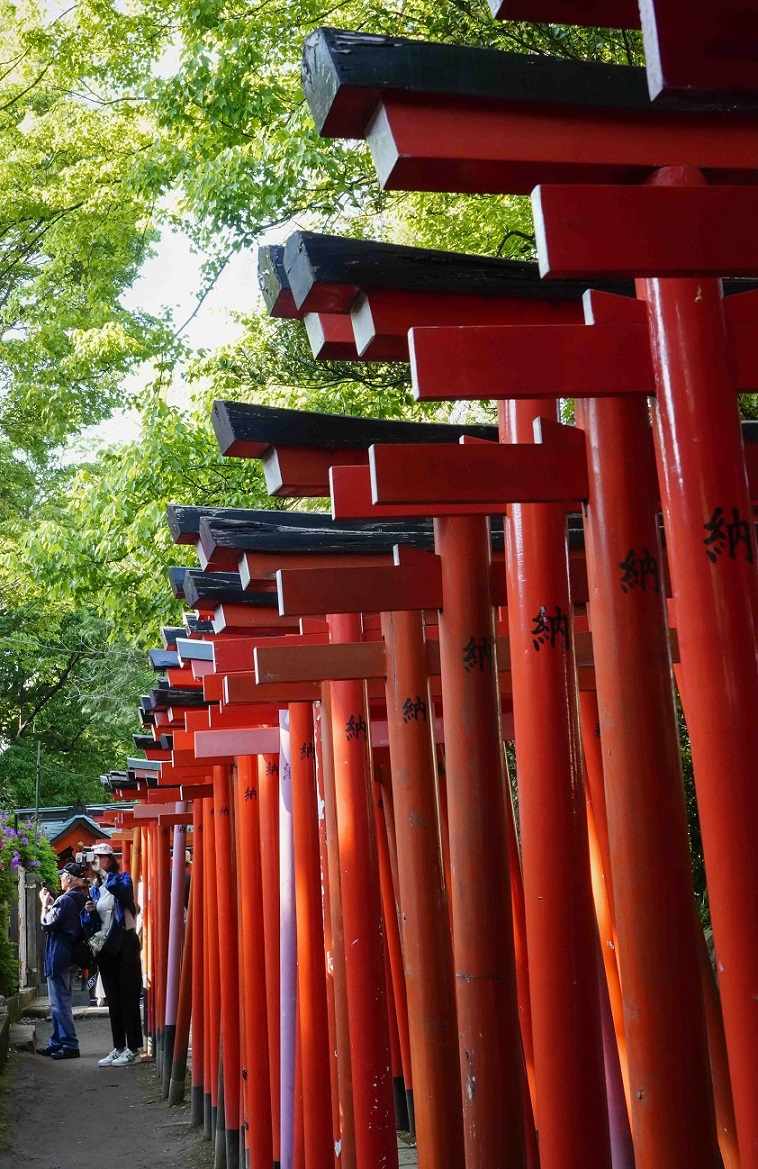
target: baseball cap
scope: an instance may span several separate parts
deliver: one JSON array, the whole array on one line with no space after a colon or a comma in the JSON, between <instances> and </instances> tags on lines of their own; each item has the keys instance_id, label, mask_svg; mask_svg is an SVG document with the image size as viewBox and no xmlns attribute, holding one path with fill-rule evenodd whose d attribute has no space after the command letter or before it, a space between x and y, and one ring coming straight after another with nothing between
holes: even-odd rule
<instances>
[{"instance_id":1,"label":"baseball cap","mask_svg":"<svg viewBox=\"0 0 758 1169\"><path fill-rule=\"evenodd\" d=\"M70 876L81 879L85 878L85 871L84 866L72 861L64 865L62 869L58 871L58 876L60 876L64 873L68 873Z\"/></svg>"},{"instance_id":2,"label":"baseball cap","mask_svg":"<svg viewBox=\"0 0 758 1169\"><path fill-rule=\"evenodd\" d=\"M114 851L111 845L105 842L96 843L91 851L96 855L113 855Z\"/></svg>"}]
</instances>

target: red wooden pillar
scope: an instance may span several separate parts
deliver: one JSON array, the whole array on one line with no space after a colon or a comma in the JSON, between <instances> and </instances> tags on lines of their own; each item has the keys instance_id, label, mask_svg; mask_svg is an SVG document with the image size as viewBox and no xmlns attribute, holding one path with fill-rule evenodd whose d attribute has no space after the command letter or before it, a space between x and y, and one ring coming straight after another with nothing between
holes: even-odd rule
<instances>
[{"instance_id":1,"label":"red wooden pillar","mask_svg":"<svg viewBox=\"0 0 758 1169\"><path fill-rule=\"evenodd\" d=\"M223 1072L226 1169L235 1169L239 1164L241 1121L240 1105L241 1083L237 913L237 879L234 848L233 801L229 766L221 765L213 768L217 890L218 950L220 961L220 998L223 1045Z\"/></svg>"},{"instance_id":2,"label":"red wooden pillar","mask_svg":"<svg viewBox=\"0 0 758 1169\"><path fill-rule=\"evenodd\" d=\"M328 1022L331 1058L330 1065L332 1103L332 1127L335 1168L356 1169L349 1036L345 982L345 965L341 907L341 895L329 709L328 688L324 687L322 702L314 704L314 730L316 750L316 776L319 805L319 831L320 843Z\"/></svg>"},{"instance_id":3,"label":"red wooden pillar","mask_svg":"<svg viewBox=\"0 0 758 1169\"><path fill-rule=\"evenodd\" d=\"M381 783L376 778L374 788L381 899L384 925L385 948L387 959L386 966L389 976L387 987L389 1006L390 1040L393 1033L393 1014L400 1059L400 1072L393 1073L396 1119L402 1117L406 1123L401 1126L414 1133L413 1086L408 1017L408 1007L399 924L392 875Z\"/></svg>"},{"instance_id":4,"label":"red wooden pillar","mask_svg":"<svg viewBox=\"0 0 758 1169\"><path fill-rule=\"evenodd\" d=\"M192 959L194 947L193 924L194 914L192 905L195 894L194 887L191 883L184 941L182 952L180 980L168 1097L169 1105L183 1104L184 1100L191 1018L192 984Z\"/></svg>"},{"instance_id":5,"label":"red wooden pillar","mask_svg":"<svg viewBox=\"0 0 758 1169\"><path fill-rule=\"evenodd\" d=\"M434 735L434 713L425 666L423 620L421 612L395 612L382 615L382 630L391 667L387 672L386 693L400 902L403 907L403 946L412 1068L416 1085L414 1108L420 1169L456 1169L463 1164L463 1138L460 1084L455 1045L456 1016L452 953L440 831Z\"/></svg>"},{"instance_id":6,"label":"red wooden pillar","mask_svg":"<svg viewBox=\"0 0 758 1169\"><path fill-rule=\"evenodd\" d=\"M564 506L541 504L512 504L506 528L506 566L523 869L539 1122L539 1144L542 1169L611 1169L597 972L597 942L591 890L585 803L579 741L578 711ZM545 412L545 404L526 401L500 404L501 437L509 442L531 442L533 419Z\"/></svg>"},{"instance_id":7,"label":"red wooden pillar","mask_svg":"<svg viewBox=\"0 0 758 1169\"><path fill-rule=\"evenodd\" d=\"M450 845L453 946L466 1169L517 1168L525 1163L522 1053L518 1021L509 876L504 772L495 640L495 618L490 589L490 538L488 521L482 517L447 517L435 520L435 545L441 561L443 605L439 625L442 688L446 744L446 775Z\"/></svg>"},{"instance_id":8,"label":"red wooden pillar","mask_svg":"<svg viewBox=\"0 0 758 1169\"><path fill-rule=\"evenodd\" d=\"M243 1089L246 1101L246 1139L250 1169L269 1169L273 1160L269 1065L262 873L260 843L260 802L258 764L256 757L242 756L237 761L237 805L238 809L236 842L239 888L245 892L240 896L242 993L244 997L244 1024Z\"/></svg>"},{"instance_id":9,"label":"red wooden pillar","mask_svg":"<svg viewBox=\"0 0 758 1169\"><path fill-rule=\"evenodd\" d=\"M166 826L159 826L156 835L156 859L158 903L157 907L156 954L155 972L156 976L155 1019L156 1049L156 1072L162 1077L163 1070L165 1039L164 1033L168 967L168 951L171 885L171 867L170 856L171 836L170 829Z\"/></svg>"},{"instance_id":10,"label":"red wooden pillar","mask_svg":"<svg viewBox=\"0 0 758 1169\"><path fill-rule=\"evenodd\" d=\"M204 1070L206 1057L204 1011L205 987L204 952L206 944L205 929L205 876L203 799L196 799L193 805L192 898L191 908L193 921L192 982L192 1056L191 1123L196 1127L203 1125L204 1109Z\"/></svg>"},{"instance_id":11,"label":"red wooden pillar","mask_svg":"<svg viewBox=\"0 0 758 1169\"><path fill-rule=\"evenodd\" d=\"M279 836L278 787L279 755L258 755L258 785L260 816L260 839L262 875L267 1017L273 1152L274 1162L279 1163L281 1155L280 1075L280 1038L279 1015L280 994L279 973Z\"/></svg>"},{"instance_id":12,"label":"red wooden pillar","mask_svg":"<svg viewBox=\"0 0 758 1169\"><path fill-rule=\"evenodd\" d=\"M534 1051L531 1000L529 985L529 971L523 879L519 844L516 831L515 814L510 788L509 770L506 757L504 766L506 782L505 795L509 852L510 887L514 936L514 949L519 1017L529 1098L531 1106L531 1128L537 1123L536 1082L534 1068ZM529 1137L529 1124L527 1124L527 1137Z\"/></svg>"},{"instance_id":13,"label":"red wooden pillar","mask_svg":"<svg viewBox=\"0 0 758 1169\"><path fill-rule=\"evenodd\" d=\"M356 1152L358 1165L393 1169L398 1163L390 1066L376 834L374 819L367 702L365 683L353 680L329 682L342 897L348 1012L350 1036ZM327 616L332 641L349 642L361 640L361 616L334 614Z\"/></svg>"},{"instance_id":14,"label":"red wooden pillar","mask_svg":"<svg viewBox=\"0 0 758 1169\"><path fill-rule=\"evenodd\" d=\"M756 549L733 366L727 342L721 285L717 279L648 279L641 284L647 304L657 391L655 427L663 473L668 554L677 619L681 665L687 694L687 716L702 834L742 1169L758 1167L758 857L754 833L758 820L758 717L758 655L758 583ZM704 181L699 172L671 169L655 176L660 185L701 185Z\"/></svg>"},{"instance_id":15,"label":"red wooden pillar","mask_svg":"<svg viewBox=\"0 0 758 1169\"><path fill-rule=\"evenodd\" d=\"M221 1015L219 935L218 926L218 906L220 891L217 860L214 798L204 799L204 840L206 852L205 874L206 878L206 945L208 956L207 978L208 984L207 1018L208 1022L208 1045L207 1052L208 1078L206 1090L210 1098L210 1138L215 1141L218 1101Z\"/></svg>"},{"instance_id":16,"label":"red wooden pillar","mask_svg":"<svg viewBox=\"0 0 758 1169\"><path fill-rule=\"evenodd\" d=\"M302 1085L305 1169L331 1169L334 1159L331 1129L330 1073L321 894L321 882L316 794L314 730L312 707L307 703L289 703L290 728L297 940L299 1048Z\"/></svg>"},{"instance_id":17,"label":"red wooden pillar","mask_svg":"<svg viewBox=\"0 0 758 1169\"><path fill-rule=\"evenodd\" d=\"M577 421L586 431L591 493L584 518L608 826L631 1092L632 1122L637 1169L711 1168L717 1157L704 1012L696 945L694 901L665 598L661 569L653 459L646 401L611 398L577 402Z\"/></svg>"},{"instance_id":18,"label":"red wooden pillar","mask_svg":"<svg viewBox=\"0 0 758 1169\"><path fill-rule=\"evenodd\" d=\"M142 878L143 882L142 903L143 963L145 993L144 998L143 1021L146 1038L146 1049L150 1055L154 1053L153 1010L154 986L152 957L153 901L154 892L152 873L152 833L149 825L145 825L141 832L142 858Z\"/></svg>"}]
</instances>

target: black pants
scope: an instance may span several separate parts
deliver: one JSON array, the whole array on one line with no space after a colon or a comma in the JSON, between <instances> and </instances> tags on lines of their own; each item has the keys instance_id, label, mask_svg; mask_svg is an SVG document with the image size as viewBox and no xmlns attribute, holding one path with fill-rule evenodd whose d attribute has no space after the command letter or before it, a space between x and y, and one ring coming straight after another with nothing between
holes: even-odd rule
<instances>
[{"instance_id":1,"label":"black pants","mask_svg":"<svg viewBox=\"0 0 758 1169\"><path fill-rule=\"evenodd\" d=\"M99 968L108 1003L114 1048L121 1050L126 1047L135 1052L142 1047L143 1039L140 1015L140 997L142 986L141 962L138 938L135 930L128 930L125 934L120 952L114 956L100 956Z\"/></svg>"}]
</instances>

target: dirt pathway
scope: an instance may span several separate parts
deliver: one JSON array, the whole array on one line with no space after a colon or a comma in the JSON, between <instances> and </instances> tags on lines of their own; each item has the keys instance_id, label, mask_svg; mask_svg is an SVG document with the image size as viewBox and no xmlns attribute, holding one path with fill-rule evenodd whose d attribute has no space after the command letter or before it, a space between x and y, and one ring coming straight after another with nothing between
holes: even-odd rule
<instances>
[{"instance_id":1,"label":"dirt pathway","mask_svg":"<svg viewBox=\"0 0 758 1169\"><path fill-rule=\"evenodd\" d=\"M0 1148L1 1169L92 1169L100 1164L112 1169L208 1169L212 1164L211 1148L199 1130L190 1129L188 1107L168 1107L161 1100L152 1062L118 1069L97 1067L97 1060L111 1048L110 1028L107 1018L76 1019L82 1058L60 1062L27 1053L13 1054L4 1075L9 1089L0 1103L7 1126L6 1140ZM36 1027L40 1045L49 1039L50 1025L41 1021Z\"/></svg>"}]
</instances>

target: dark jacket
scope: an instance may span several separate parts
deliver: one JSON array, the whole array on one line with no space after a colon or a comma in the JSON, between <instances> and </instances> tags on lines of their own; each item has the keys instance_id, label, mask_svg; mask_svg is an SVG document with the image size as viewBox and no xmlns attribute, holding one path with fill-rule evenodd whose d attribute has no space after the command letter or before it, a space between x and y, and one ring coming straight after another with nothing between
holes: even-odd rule
<instances>
[{"instance_id":1,"label":"dark jacket","mask_svg":"<svg viewBox=\"0 0 758 1169\"><path fill-rule=\"evenodd\" d=\"M121 925L124 921L124 912L127 908L136 918L136 908L134 898L132 879L128 873L123 871L117 873L108 871L105 882L105 888L114 896L116 921ZM81 912L81 923L86 936L90 936L101 928L101 921L96 908L92 913ZM100 895L101 886L97 884L89 891L89 895L96 905Z\"/></svg>"},{"instance_id":2,"label":"dark jacket","mask_svg":"<svg viewBox=\"0 0 758 1169\"><path fill-rule=\"evenodd\" d=\"M45 962L44 971L45 977L55 976L74 964L72 954L73 948L83 935L80 916L84 904L87 898L87 891L80 887L72 887L60 896L42 918L42 924L45 935Z\"/></svg>"}]
</instances>

